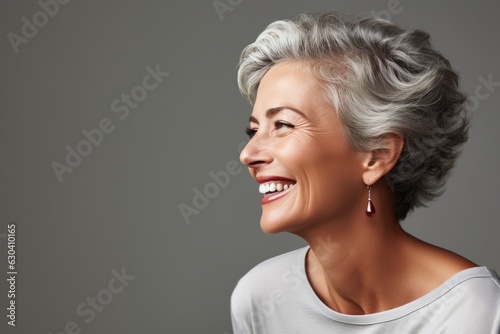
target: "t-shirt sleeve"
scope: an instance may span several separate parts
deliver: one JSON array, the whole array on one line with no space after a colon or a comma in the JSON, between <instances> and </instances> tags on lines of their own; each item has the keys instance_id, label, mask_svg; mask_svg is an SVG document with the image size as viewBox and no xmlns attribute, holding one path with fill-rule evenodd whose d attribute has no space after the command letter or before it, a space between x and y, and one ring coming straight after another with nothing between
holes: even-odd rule
<instances>
[{"instance_id":1,"label":"t-shirt sleeve","mask_svg":"<svg viewBox=\"0 0 500 334\"><path fill-rule=\"evenodd\" d=\"M240 280L234 290L231 296L231 319L233 331L233 334L249 334L253 333L251 327L251 323L249 317L250 313L250 307L247 294L248 294L248 290L244 289Z\"/></svg>"}]
</instances>

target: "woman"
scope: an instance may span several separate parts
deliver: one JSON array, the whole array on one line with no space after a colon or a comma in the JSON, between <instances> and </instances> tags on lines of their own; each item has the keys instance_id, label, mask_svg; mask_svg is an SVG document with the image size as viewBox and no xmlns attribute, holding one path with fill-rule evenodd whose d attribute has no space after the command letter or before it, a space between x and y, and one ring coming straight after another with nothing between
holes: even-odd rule
<instances>
[{"instance_id":1,"label":"woman","mask_svg":"<svg viewBox=\"0 0 500 334\"><path fill-rule=\"evenodd\" d=\"M231 301L232 321L236 333L500 333L500 280L494 271L477 265L454 253L426 243L406 233L398 223L413 209L442 194L445 181L467 137L469 119L464 106L466 98L458 89L458 77L447 60L429 45L429 35L421 31L404 30L387 21L374 18L348 19L331 12L320 15L301 15L292 21L286 20L272 23L241 55L238 82L241 91L253 105L248 132L251 139L239 156L259 185L259 191L263 193L261 227L266 233L291 232L304 239L308 246L263 262L246 274L234 290Z\"/></svg>"}]
</instances>

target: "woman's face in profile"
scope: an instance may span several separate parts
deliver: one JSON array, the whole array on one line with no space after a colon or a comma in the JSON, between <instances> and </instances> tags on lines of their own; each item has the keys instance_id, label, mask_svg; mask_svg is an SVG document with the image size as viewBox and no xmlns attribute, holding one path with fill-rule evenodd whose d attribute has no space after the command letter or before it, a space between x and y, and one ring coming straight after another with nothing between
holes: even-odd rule
<instances>
[{"instance_id":1,"label":"woman's face in profile","mask_svg":"<svg viewBox=\"0 0 500 334\"><path fill-rule=\"evenodd\" d=\"M282 190L265 194L262 200L261 228L268 233L287 232L299 232L314 225L347 215L355 210L364 213L366 202L366 187L362 180L363 154L349 145L342 126L336 115L335 111L324 96L321 84L302 63L295 62L282 62L271 67L261 80L250 120L249 130L252 138L242 152L240 159L248 167L251 174L261 185L259 189L263 191Z\"/></svg>"}]
</instances>

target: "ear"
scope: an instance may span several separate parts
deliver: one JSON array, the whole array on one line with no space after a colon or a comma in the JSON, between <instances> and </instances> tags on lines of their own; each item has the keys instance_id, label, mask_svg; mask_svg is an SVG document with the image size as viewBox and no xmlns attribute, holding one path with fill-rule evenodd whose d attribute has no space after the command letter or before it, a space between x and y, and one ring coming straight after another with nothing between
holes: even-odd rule
<instances>
[{"instance_id":1,"label":"ear","mask_svg":"<svg viewBox=\"0 0 500 334\"><path fill-rule=\"evenodd\" d=\"M364 171L363 174L363 180L366 185L372 185L389 172L396 164L399 159L404 146L404 137L398 134L392 133L385 136L382 140L385 148L375 150L367 152L363 162Z\"/></svg>"}]
</instances>

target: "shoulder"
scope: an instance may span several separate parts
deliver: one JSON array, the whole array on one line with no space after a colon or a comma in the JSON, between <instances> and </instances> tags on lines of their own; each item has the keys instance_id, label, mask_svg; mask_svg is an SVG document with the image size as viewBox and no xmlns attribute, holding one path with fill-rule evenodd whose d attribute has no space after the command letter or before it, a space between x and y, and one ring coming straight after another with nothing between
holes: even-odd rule
<instances>
[{"instance_id":1,"label":"shoulder","mask_svg":"<svg viewBox=\"0 0 500 334\"><path fill-rule=\"evenodd\" d=\"M310 246L307 246L302 248L298 249L282 254L275 256L260 263L247 272L241 279L240 281L250 280L261 276L266 274L288 268L295 265L302 265L305 258L306 253Z\"/></svg>"},{"instance_id":2,"label":"shoulder","mask_svg":"<svg viewBox=\"0 0 500 334\"><path fill-rule=\"evenodd\" d=\"M466 298L470 297L477 301L481 301L495 305L497 310L500 310L500 279L498 275L494 270L487 267L472 267L474 268L465 269L454 276L449 280L457 291L456 294Z\"/></svg>"},{"instance_id":3,"label":"shoulder","mask_svg":"<svg viewBox=\"0 0 500 334\"><path fill-rule=\"evenodd\" d=\"M238 282L232 295L239 292L246 291L256 294L268 287L279 285L287 275L289 273L294 273L299 275L302 268L304 259L309 246L307 246L302 248L273 257L260 263L247 272Z\"/></svg>"},{"instance_id":4,"label":"shoulder","mask_svg":"<svg viewBox=\"0 0 500 334\"><path fill-rule=\"evenodd\" d=\"M411 236L406 239L405 247L406 261L408 265L408 272L415 283L414 287L419 295L422 295L433 290L454 276L469 269L478 267L478 265L463 257L449 250L433 245Z\"/></svg>"},{"instance_id":5,"label":"shoulder","mask_svg":"<svg viewBox=\"0 0 500 334\"><path fill-rule=\"evenodd\" d=\"M451 331L459 333L497 333L500 328L500 281L499 277L495 271L486 267L473 267L462 271L451 278L443 285L447 287L441 291L440 303L433 303L435 309L433 313L439 318L439 314L441 314L441 321L446 321L449 325Z\"/></svg>"},{"instance_id":6,"label":"shoulder","mask_svg":"<svg viewBox=\"0 0 500 334\"><path fill-rule=\"evenodd\" d=\"M305 274L303 273L305 255L309 247L307 246L302 248L273 257L260 263L247 272L238 282L231 295L231 308L233 313L241 315L251 312L252 308L269 302L273 303L277 303L284 298L284 294L298 289Z\"/></svg>"}]
</instances>

